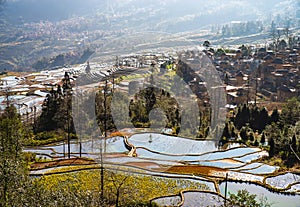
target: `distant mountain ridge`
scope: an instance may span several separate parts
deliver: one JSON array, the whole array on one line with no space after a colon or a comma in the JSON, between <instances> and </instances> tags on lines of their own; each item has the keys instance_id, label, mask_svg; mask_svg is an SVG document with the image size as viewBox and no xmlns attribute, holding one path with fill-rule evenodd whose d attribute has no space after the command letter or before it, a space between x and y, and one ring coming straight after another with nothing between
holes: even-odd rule
<instances>
[{"instance_id":1,"label":"distant mountain ridge","mask_svg":"<svg viewBox=\"0 0 300 207\"><path fill-rule=\"evenodd\" d=\"M76 0L22 0L7 0L5 11L7 18L14 23L31 22L36 22L48 20L51 21L60 21L75 16L87 16L101 13L109 18L126 15L127 17L131 16L137 18L139 17L148 22L159 29L173 25L180 26L183 24L188 24L188 26L181 26L184 28L176 30L183 30L191 28L197 25L204 26L208 24L219 24L237 20L241 21L253 20L270 17L272 14L284 14L287 9L289 15L293 15L293 8L295 8L295 1L289 0L265 0L261 1L239 0L230 0L226 1L218 0L212 0L208 1L200 0L145 0Z\"/></svg>"},{"instance_id":2,"label":"distant mountain ridge","mask_svg":"<svg viewBox=\"0 0 300 207\"><path fill-rule=\"evenodd\" d=\"M35 64L46 59L51 60L62 54L66 57L76 57L88 48L95 50L97 54L114 54L120 46L125 50L133 48L142 48L146 45L156 47L146 34L153 32L157 34L157 42L166 37L165 44L171 47L176 46L176 39L174 42L171 35L179 35L184 38L191 33L199 37L192 43L200 45L204 37L221 44L224 38L236 37L257 34L257 38L268 36L268 29L271 25L272 20L276 20L276 27L284 27L288 24L292 28L300 25L295 19L299 4L294 0L264 0L260 1L240 0L196 0L84 0L0 0L0 48L0 70L29 70ZM240 21L246 24L265 28L252 30L248 29L241 33L240 28L236 27L237 33L231 31L222 34L223 25ZM140 39L126 40L122 43L113 40L132 38L137 32L145 35L139 35ZM202 34L203 30L207 31L207 34ZM177 44L181 42L179 37Z\"/></svg>"}]
</instances>

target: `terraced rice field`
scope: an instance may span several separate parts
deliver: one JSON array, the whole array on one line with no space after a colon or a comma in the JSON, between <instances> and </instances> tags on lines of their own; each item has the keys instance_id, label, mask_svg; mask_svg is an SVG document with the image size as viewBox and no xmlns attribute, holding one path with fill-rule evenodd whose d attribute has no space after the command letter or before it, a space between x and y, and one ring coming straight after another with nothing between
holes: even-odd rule
<instances>
[{"instance_id":1,"label":"terraced rice field","mask_svg":"<svg viewBox=\"0 0 300 207\"><path fill-rule=\"evenodd\" d=\"M104 140L97 139L91 140L85 140L81 143L82 151L82 156L94 160L93 167L99 167L102 158L105 165L109 168L113 168L117 166L121 166L129 171L146 175L165 177L182 180L187 179L192 182L199 182L208 187L206 192L191 189L184 191L179 195L158 198L151 200L163 206L194 206L194 202L201 203L205 206L212 204L216 206L221 206L224 201L223 182L226 176L232 181L248 182L255 183L270 189L283 193L290 193L297 194L300 201L300 176L292 173L280 174L277 172L279 167L267 165L259 162L258 160L263 157L269 154L259 148L253 148L242 146L232 146L225 150L219 150L215 141L201 141L165 135L157 133L142 133L133 135L129 138L119 137L108 138L104 144ZM46 146L33 149L27 149L25 150L35 152L38 156L50 158L54 160L59 160L63 158L67 147L62 143L52 146ZM32 175L40 175L50 173L54 170L67 170L62 166L50 166L49 168L32 171ZM80 142L74 141L71 145L72 158L79 157ZM81 166L83 169L89 166Z\"/></svg>"}]
</instances>

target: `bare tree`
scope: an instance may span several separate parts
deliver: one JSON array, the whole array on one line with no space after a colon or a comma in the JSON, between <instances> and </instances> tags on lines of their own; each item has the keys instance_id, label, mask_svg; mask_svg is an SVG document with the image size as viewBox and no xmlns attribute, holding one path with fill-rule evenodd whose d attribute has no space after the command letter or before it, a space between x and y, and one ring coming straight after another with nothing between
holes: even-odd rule
<instances>
[{"instance_id":1,"label":"bare tree","mask_svg":"<svg viewBox=\"0 0 300 207\"><path fill-rule=\"evenodd\" d=\"M121 177L120 174L115 173L111 171L109 172L110 176L110 180L113 184L115 196L116 196L115 201L115 206L118 207L119 207L119 202L121 194L121 193L124 189L125 184L126 180L130 177L124 174L123 173Z\"/></svg>"},{"instance_id":2,"label":"bare tree","mask_svg":"<svg viewBox=\"0 0 300 207\"><path fill-rule=\"evenodd\" d=\"M271 25L270 35L273 42L274 47L274 51L277 52L279 44L282 34L282 29L276 27L276 25L273 21Z\"/></svg>"}]
</instances>

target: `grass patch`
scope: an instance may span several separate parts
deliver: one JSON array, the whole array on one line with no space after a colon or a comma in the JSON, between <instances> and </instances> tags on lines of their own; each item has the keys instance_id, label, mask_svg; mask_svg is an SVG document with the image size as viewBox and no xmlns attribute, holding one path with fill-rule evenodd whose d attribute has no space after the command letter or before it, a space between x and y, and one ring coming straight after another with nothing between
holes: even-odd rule
<instances>
[{"instance_id":1,"label":"grass patch","mask_svg":"<svg viewBox=\"0 0 300 207\"><path fill-rule=\"evenodd\" d=\"M113 170L104 170L104 195L107 200L114 200L116 197L116 186L120 186L120 202L121 206L127 206L131 203L140 203L147 202L152 199L161 196L177 194L182 190L187 188L191 189L202 190L208 189L206 185L187 180L164 178L147 175L141 175L128 172L120 172ZM101 180L100 169L93 169L89 170L85 170L67 173L48 175L37 179L37 182L43 186L48 191L54 191L63 189L76 194L83 194L87 192L91 194L98 194L101 190ZM78 169L79 167L71 167L71 169ZM120 182L124 181L123 184Z\"/></svg>"},{"instance_id":2,"label":"grass patch","mask_svg":"<svg viewBox=\"0 0 300 207\"><path fill-rule=\"evenodd\" d=\"M63 141L67 139L67 134L63 132L55 131L50 131L48 132L46 131L35 134L30 139L26 140L25 145L26 146L37 146L48 145L54 143ZM73 139L77 137L73 134L71 134L70 138Z\"/></svg>"}]
</instances>

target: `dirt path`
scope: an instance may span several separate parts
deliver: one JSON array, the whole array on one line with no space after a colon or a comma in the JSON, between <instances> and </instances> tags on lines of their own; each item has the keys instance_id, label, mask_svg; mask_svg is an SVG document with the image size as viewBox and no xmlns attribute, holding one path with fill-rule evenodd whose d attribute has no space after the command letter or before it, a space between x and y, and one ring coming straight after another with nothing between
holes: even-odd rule
<instances>
[{"instance_id":1,"label":"dirt path","mask_svg":"<svg viewBox=\"0 0 300 207\"><path fill-rule=\"evenodd\" d=\"M33 170L38 170L53 167L63 166L78 165L88 165L95 164L97 163L93 160L84 158L72 158L68 159L63 159L46 162L37 162L30 165L30 169Z\"/></svg>"}]
</instances>

